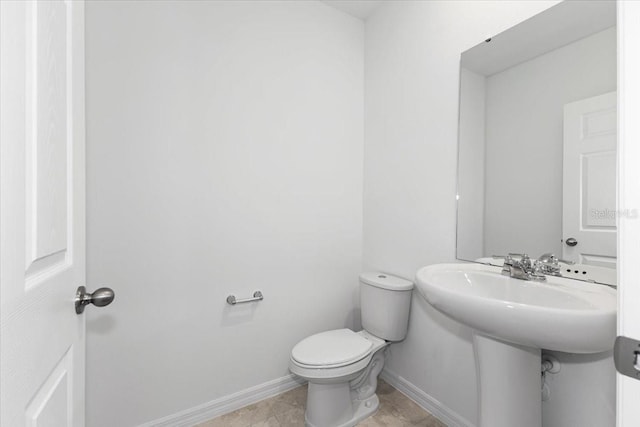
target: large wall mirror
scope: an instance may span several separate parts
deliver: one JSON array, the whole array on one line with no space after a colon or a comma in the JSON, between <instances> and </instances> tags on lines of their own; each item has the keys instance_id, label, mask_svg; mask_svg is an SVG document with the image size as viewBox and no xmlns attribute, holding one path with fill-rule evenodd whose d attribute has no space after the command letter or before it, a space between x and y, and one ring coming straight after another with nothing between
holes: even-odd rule
<instances>
[{"instance_id":1,"label":"large wall mirror","mask_svg":"<svg viewBox=\"0 0 640 427\"><path fill-rule=\"evenodd\" d=\"M567 261L563 267L563 276L606 283L615 282L616 250L616 214L636 215L636 212L616 213L616 11L614 1L565 1L462 53L461 65L458 181L457 259L501 264L501 260L493 256L527 252L533 259L550 252Z\"/></svg>"}]
</instances>

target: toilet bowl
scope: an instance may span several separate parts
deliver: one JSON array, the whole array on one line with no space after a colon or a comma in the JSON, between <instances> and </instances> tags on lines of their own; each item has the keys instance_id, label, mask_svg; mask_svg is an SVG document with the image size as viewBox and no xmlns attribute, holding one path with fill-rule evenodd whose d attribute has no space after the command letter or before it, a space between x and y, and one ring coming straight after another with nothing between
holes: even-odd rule
<instances>
[{"instance_id":1,"label":"toilet bowl","mask_svg":"<svg viewBox=\"0 0 640 427\"><path fill-rule=\"evenodd\" d=\"M308 381L307 403L305 415L305 426L310 427L351 427L378 411L379 401L376 394L377 378L384 365L386 349L391 342L403 340L406 335L413 283L404 279L381 273L363 273L360 277L360 295L363 331L355 332L349 329L338 329L314 334L301 341L292 349L289 366L290 371Z\"/></svg>"}]
</instances>

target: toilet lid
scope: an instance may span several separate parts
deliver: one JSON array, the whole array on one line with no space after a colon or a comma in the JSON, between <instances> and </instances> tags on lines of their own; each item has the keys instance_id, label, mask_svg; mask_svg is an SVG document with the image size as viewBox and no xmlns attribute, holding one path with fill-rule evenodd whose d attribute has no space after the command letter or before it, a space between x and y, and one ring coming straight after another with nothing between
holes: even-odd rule
<instances>
[{"instance_id":1,"label":"toilet lid","mask_svg":"<svg viewBox=\"0 0 640 427\"><path fill-rule=\"evenodd\" d=\"M347 365L353 363L362 359L370 353L373 343L369 340L349 329L339 329L320 333L310 336L304 339L295 346L292 351L292 359L299 363L306 365L322 367L337 367Z\"/></svg>"}]
</instances>

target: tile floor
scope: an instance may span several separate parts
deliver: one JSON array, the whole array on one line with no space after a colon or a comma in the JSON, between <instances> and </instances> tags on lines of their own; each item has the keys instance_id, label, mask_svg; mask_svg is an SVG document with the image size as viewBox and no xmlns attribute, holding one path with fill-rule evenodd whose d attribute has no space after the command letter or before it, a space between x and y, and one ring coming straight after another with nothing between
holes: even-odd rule
<instances>
[{"instance_id":1,"label":"tile floor","mask_svg":"<svg viewBox=\"0 0 640 427\"><path fill-rule=\"evenodd\" d=\"M303 386L274 397L240 409L236 411L198 425L197 427L297 427L304 426L304 411L307 387ZM358 424L359 427L447 427L443 423L431 415L390 385L381 380L378 385L377 393L380 399L380 406L378 412L373 416Z\"/></svg>"}]
</instances>

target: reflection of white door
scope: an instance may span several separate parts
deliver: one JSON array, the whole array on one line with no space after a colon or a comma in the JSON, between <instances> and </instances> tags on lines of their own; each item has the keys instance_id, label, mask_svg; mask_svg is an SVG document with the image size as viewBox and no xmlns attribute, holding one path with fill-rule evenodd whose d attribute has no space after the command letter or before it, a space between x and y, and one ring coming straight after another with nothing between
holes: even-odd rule
<instances>
[{"instance_id":1,"label":"reflection of white door","mask_svg":"<svg viewBox=\"0 0 640 427\"><path fill-rule=\"evenodd\" d=\"M1 401L0 422L1 426L84 426L84 316L75 314L74 300L77 287L84 284L85 275L84 146L84 33L83 3L79 1L46 1L1 1L0 73L1 77L0 148L1 175L0 224L1 239L0 256L0 335Z\"/></svg>"},{"instance_id":2,"label":"reflection of white door","mask_svg":"<svg viewBox=\"0 0 640 427\"><path fill-rule=\"evenodd\" d=\"M563 197L563 258L583 264L604 266L615 268L616 258L616 130L617 126L616 101L616 93L614 92L564 105Z\"/></svg>"}]
</instances>

